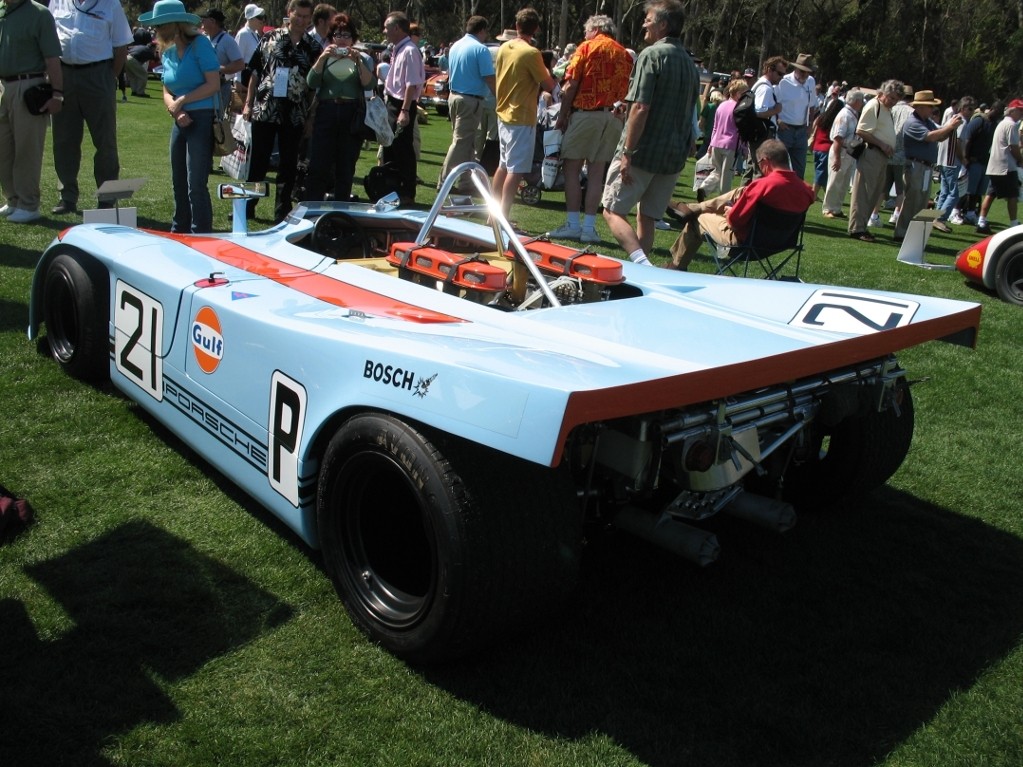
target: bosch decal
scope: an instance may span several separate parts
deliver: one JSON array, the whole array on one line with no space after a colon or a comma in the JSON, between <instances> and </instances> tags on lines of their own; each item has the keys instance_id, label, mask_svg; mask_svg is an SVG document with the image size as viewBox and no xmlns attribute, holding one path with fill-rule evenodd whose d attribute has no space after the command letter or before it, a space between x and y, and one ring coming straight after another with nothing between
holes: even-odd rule
<instances>
[{"instance_id":1,"label":"bosch decal","mask_svg":"<svg viewBox=\"0 0 1023 767\"><path fill-rule=\"evenodd\" d=\"M430 385L436 379L438 374L435 374L426 379L420 378L415 387L413 394L419 398L423 398L428 394Z\"/></svg>"},{"instance_id":2,"label":"bosch decal","mask_svg":"<svg viewBox=\"0 0 1023 767\"><path fill-rule=\"evenodd\" d=\"M367 360L364 367L364 378L400 389L412 392L418 396L424 396L435 375L427 380L420 378L419 383L415 385L416 377L416 372L391 365L386 365Z\"/></svg>"},{"instance_id":3,"label":"bosch decal","mask_svg":"<svg viewBox=\"0 0 1023 767\"><path fill-rule=\"evenodd\" d=\"M208 374L214 373L224 356L224 342L220 321L213 309L207 306L200 309L193 320L191 328L191 339L196 360L201 370Z\"/></svg>"}]
</instances>

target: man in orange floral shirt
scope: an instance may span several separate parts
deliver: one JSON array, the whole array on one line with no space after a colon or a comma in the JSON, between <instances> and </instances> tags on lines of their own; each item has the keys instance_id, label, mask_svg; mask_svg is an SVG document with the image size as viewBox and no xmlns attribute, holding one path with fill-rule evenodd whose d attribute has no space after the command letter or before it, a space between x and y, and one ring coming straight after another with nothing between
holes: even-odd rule
<instances>
[{"instance_id":1,"label":"man in orange floral shirt","mask_svg":"<svg viewBox=\"0 0 1023 767\"><path fill-rule=\"evenodd\" d=\"M614 108L626 95L633 62L625 48L614 40L614 22L606 15L592 15L584 25L585 41L578 46L569 63L562 91L560 113L556 127L564 132L561 154L564 169L567 223L549 234L553 237L595 243L602 241L595 229L596 212L602 194L605 171L618 143L624 124ZM587 165L588 183L586 193L584 218L580 221L582 204L581 173L584 161Z\"/></svg>"}]
</instances>

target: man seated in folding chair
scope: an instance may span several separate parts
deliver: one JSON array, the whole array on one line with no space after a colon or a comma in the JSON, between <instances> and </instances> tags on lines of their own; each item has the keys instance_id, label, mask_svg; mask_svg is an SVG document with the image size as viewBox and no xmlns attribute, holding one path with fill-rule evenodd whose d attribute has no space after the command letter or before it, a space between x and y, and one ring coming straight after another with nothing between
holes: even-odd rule
<instances>
[{"instance_id":1,"label":"man seated in folding chair","mask_svg":"<svg viewBox=\"0 0 1023 767\"><path fill-rule=\"evenodd\" d=\"M801 246L801 233L806 211L814 202L815 196L811 188L791 170L787 149L779 140L768 139L758 147L756 161L762 175L745 186L709 200L689 205L679 202L670 202L667 213L683 224L682 232L672 246L672 268L685 271L705 238L715 247L718 272L745 275L751 261L760 262L767 277L775 279L788 256L772 262L770 257L778 252L797 253Z\"/></svg>"}]
</instances>

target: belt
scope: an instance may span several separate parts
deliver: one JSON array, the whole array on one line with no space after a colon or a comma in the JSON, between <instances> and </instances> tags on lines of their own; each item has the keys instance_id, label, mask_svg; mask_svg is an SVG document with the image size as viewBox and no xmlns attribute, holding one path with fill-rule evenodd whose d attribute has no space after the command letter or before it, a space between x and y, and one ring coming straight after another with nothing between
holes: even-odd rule
<instances>
[{"instance_id":1,"label":"belt","mask_svg":"<svg viewBox=\"0 0 1023 767\"><path fill-rule=\"evenodd\" d=\"M342 104L346 104L355 103L358 99L350 98L335 98L331 99L325 99L321 101L327 103Z\"/></svg>"},{"instance_id":2,"label":"belt","mask_svg":"<svg viewBox=\"0 0 1023 767\"><path fill-rule=\"evenodd\" d=\"M96 66L104 64L108 64L112 62L112 59L103 60L81 64L72 64L61 60L61 65L74 69L82 69Z\"/></svg>"},{"instance_id":3,"label":"belt","mask_svg":"<svg viewBox=\"0 0 1023 767\"><path fill-rule=\"evenodd\" d=\"M20 81L45 77L46 72L40 72L38 73L30 73L8 76L0 76L0 81Z\"/></svg>"},{"instance_id":4,"label":"belt","mask_svg":"<svg viewBox=\"0 0 1023 767\"><path fill-rule=\"evenodd\" d=\"M929 168L934 166L934 164L925 160L915 158L907 157L906 159L913 163L917 163Z\"/></svg>"},{"instance_id":5,"label":"belt","mask_svg":"<svg viewBox=\"0 0 1023 767\"><path fill-rule=\"evenodd\" d=\"M570 111L574 112L610 112L614 110L614 106L601 106L603 107L590 108L592 109L577 108L573 107Z\"/></svg>"},{"instance_id":6,"label":"belt","mask_svg":"<svg viewBox=\"0 0 1023 767\"><path fill-rule=\"evenodd\" d=\"M803 124L791 124L778 121L779 129L788 129L807 128L810 126Z\"/></svg>"},{"instance_id":7,"label":"belt","mask_svg":"<svg viewBox=\"0 0 1023 767\"><path fill-rule=\"evenodd\" d=\"M485 97L477 95L465 93L454 91L450 91L451 95L455 95L477 99L482 99Z\"/></svg>"}]
</instances>

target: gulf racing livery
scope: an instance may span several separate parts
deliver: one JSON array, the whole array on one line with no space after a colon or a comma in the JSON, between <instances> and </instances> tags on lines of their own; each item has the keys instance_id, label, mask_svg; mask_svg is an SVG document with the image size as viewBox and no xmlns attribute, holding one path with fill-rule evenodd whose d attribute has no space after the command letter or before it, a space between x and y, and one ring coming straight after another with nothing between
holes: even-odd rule
<instances>
[{"instance_id":1,"label":"gulf racing livery","mask_svg":"<svg viewBox=\"0 0 1023 767\"><path fill-rule=\"evenodd\" d=\"M683 273L638 265L516 234L497 211L482 168L467 164L450 176L430 212L403 210L384 204L302 203L278 227L252 234L244 232L245 185L223 185L221 195L236 199L236 233L188 236L99 224L72 226L46 248L34 276L28 337L45 332L54 359L74 377L112 382L317 549L352 619L368 636L410 662L432 662L456 657L564 601L576 580L587 527L612 524L702 564L715 559L719 543L700 523L719 513L732 514L780 531L794 524L796 506L877 488L899 468L912 440L914 403L895 351L935 339L973 346L981 315L977 304L876 291ZM467 175L485 204L481 208L450 205L447 192L459 175ZM471 220L482 209L491 215L488 225Z\"/></svg>"}]
</instances>

